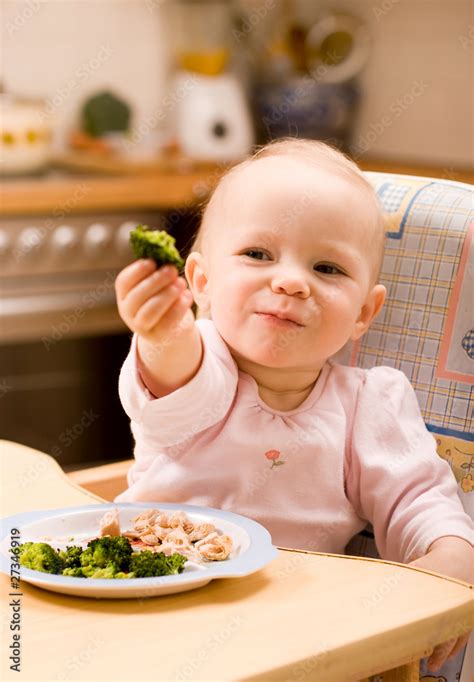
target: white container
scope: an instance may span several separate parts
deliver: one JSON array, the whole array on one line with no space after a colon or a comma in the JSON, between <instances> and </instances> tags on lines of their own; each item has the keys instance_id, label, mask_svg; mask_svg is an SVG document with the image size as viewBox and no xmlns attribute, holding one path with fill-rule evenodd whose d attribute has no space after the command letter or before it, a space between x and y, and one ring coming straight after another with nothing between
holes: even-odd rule
<instances>
[{"instance_id":1,"label":"white container","mask_svg":"<svg viewBox=\"0 0 474 682\"><path fill-rule=\"evenodd\" d=\"M236 161L244 157L250 152L254 142L253 125L243 89L238 80L230 72L215 76L208 76L182 71L176 77L174 85L174 93L176 104L176 134L183 153L190 158L201 161L228 162Z\"/></svg>"},{"instance_id":2,"label":"white container","mask_svg":"<svg viewBox=\"0 0 474 682\"><path fill-rule=\"evenodd\" d=\"M0 95L0 175L13 175L31 173L41 170L50 162L52 154L52 123L45 117L42 100L34 100L17 98L9 94L1 94Z\"/></svg>"}]
</instances>

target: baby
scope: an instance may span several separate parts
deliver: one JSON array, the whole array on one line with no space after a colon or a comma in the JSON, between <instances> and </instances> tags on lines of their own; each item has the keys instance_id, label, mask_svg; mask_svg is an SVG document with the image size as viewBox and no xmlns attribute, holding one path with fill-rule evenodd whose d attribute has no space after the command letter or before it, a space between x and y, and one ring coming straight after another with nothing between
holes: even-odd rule
<instances>
[{"instance_id":1,"label":"baby","mask_svg":"<svg viewBox=\"0 0 474 682\"><path fill-rule=\"evenodd\" d=\"M120 395L136 440L135 461L128 475L129 487L115 502L180 502L231 510L257 520L269 530L276 546L342 554L349 540L371 522L381 558L412 564L471 582L474 562L472 522L462 509L451 469L436 453L435 440L426 429L413 390L402 372L385 366L368 370L340 365L331 358L350 340L360 339L380 311L387 292L378 280L383 255L384 231L381 212L375 192L354 163L335 149L316 141L286 140L268 145L229 171L220 181L205 210L197 240L185 266L186 283L172 266L156 269L154 262L142 259L125 268L116 279L119 314L134 333L131 350L120 375ZM462 648L467 636L435 649L429 662L435 667ZM209 319L195 319L191 309L193 299Z\"/></svg>"}]
</instances>

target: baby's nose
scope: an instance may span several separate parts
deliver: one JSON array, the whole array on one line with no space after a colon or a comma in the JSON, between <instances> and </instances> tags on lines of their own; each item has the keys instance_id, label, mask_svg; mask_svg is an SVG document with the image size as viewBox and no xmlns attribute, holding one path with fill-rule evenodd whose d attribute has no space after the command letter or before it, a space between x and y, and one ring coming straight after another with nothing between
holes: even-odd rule
<instances>
[{"instance_id":1,"label":"baby's nose","mask_svg":"<svg viewBox=\"0 0 474 682\"><path fill-rule=\"evenodd\" d=\"M308 298L310 291L309 286L303 275L297 272L288 270L287 272L282 272L275 276L272 281L272 290L276 293L284 293L293 296L298 296L302 298Z\"/></svg>"}]
</instances>

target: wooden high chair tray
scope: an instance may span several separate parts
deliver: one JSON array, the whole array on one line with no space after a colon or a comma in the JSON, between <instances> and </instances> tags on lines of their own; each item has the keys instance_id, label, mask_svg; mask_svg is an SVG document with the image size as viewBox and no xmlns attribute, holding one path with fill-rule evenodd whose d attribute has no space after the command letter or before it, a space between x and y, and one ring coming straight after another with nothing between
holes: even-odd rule
<instances>
[{"instance_id":1,"label":"wooden high chair tray","mask_svg":"<svg viewBox=\"0 0 474 682\"><path fill-rule=\"evenodd\" d=\"M277 558L259 571L242 578L213 580L202 589L147 599L92 599L49 592L21 581L21 596L13 598L9 576L0 575L0 584L3 591L2 616L6 625L14 615L8 600L21 600L21 678L30 680L142 680L171 679L268 682L302 679L313 682L352 682L415 661L431 652L434 646L474 627L472 588L466 584L423 570L386 561L279 549ZM105 501L73 484L52 457L15 443L0 440L0 461L2 477L1 516L42 509L87 505ZM7 641L0 669L1 680L17 680L19 674L10 668ZM415 680L417 665L399 668L407 674L385 679ZM7 640L14 633L5 628Z\"/></svg>"}]
</instances>

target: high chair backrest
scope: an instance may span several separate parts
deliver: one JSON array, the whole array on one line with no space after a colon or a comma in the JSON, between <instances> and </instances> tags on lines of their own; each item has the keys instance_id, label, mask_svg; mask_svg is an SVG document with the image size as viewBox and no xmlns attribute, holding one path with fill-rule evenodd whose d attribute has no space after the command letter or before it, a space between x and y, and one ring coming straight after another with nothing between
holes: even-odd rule
<instances>
[{"instance_id":1,"label":"high chair backrest","mask_svg":"<svg viewBox=\"0 0 474 682\"><path fill-rule=\"evenodd\" d=\"M473 294L474 290L474 233L473 188L469 185L450 181L380 173L365 173L376 189L386 215L386 249L380 281L387 289L387 300L379 316L359 342L347 344L336 357L336 361L365 368L381 365L388 365L403 371L415 389L426 426L436 439L438 454L449 463L458 482L460 496L465 509L474 519L474 445L473 422L474 347ZM368 531L351 541L348 552L372 556L376 553Z\"/></svg>"}]
</instances>

